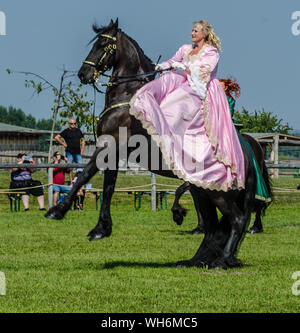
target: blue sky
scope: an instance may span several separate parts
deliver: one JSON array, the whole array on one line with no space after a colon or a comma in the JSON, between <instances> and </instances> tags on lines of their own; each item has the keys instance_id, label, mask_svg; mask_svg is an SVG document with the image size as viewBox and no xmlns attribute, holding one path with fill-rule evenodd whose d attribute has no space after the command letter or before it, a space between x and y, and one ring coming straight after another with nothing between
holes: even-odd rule
<instances>
[{"instance_id":1,"label":"blue sky","mask_svg":"<svg viewBox=\"0 0 300 333\"><path fill-rule=\"evenodd\" d=\"M15 74L10 76L6 72L6 68L17 70L30 71L43 75L57 86L63 65L68 69L77 71L90 49L88 43L94 35L90 25L96 22L100 25L107 25L111 19L119 18L119 26L129 35L137 41L147 55L155 62L160 54L163 60L170 58L183 43L190 43L190 35L193 21L203 19L210 21L221 40L223 49L220 59L218 77L226 77L230 75L236 77L241 87L241 96L237 103L236 109L244 107L250 111L264 109L275 114L296 129L300 129L300 67L299 63L300 45L300 35L291 32L294 23L294 32L300 30L300 17L292 20L292 14L300 10L300 0L277 1L271 0L254 0L250 1L230 0L212 0L208 1L196 0L179 1L175 0L114 0L110 1L94 0L59 0L45 1L29 0L23 1L1 0L0 9L6 16L6 36L0 35L0 105L21 108L25 113L34 115L38 119L51 117L51 108L53 104L53 97L50 91L46 91L39 95L32 97L32 91L24 86L24 76ZM97 113L101 112L104 100L100 94L97 98ZM92 98L92 88L88 88Z\"/></svg>"}]
</instances>

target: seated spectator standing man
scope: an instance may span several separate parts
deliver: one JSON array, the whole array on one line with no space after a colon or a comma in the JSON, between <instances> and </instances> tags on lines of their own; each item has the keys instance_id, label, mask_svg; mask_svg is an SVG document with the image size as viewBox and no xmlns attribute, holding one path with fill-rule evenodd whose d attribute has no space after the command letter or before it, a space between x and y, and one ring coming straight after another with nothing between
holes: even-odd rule
<instances>
[{"instance_id":1,"label":"seated spectator standing man","mask_svg":"<svg viewBox=\"0 0 300 333\"><path fill-rule=\"evenodd\" d=\"M83 134L80 129L76 127L76 120L70 117L69 122L69 127L65 129L59 134L55 136L55 140L60 144L64 146L66 150L66 158L68 159L68 163L82 163L82 156L84 152L85 146L85 142ZM70 176L72 182L72 172ZM64 140L63 142L62 137Z\"/></svg>"},{"instance_id":2,"label":"seated spectator standing man","mask_svg":"<svg viewBox=\"0 0 300 333\"><path fill-rule=\"evenodd\" d=\"M33 180L31 174L38 169L33 170L29 168L13 168L11 174L11 178L10 189L12 190L14 189L27 193L21 196L25 211L29 211L29 196L30 194L38 198L37 199L40 210L45 210L44 205L44 193L43 186L41 182L37 180ZM35 164L32 158L23 153L19 153L17 156L17 164Z\"/></svg>"},{"instance_id":3,"label":"seated spectator standing man","mask_svg":"<svg viewBox=\"0 0 300 333\"><path fill-rule=\"evenodd\" d=\"M54 196L53 200L54 202L54 206L56 206L58 202L60 193L69 193L71 189L70 187L65 186L65 173L70 171L68 170L70 169L56 167L58 168L53 168L53 190ZM54 153L52 162L55 164L59 164L63 161L67 162L67 160L64 156L60 155L62 154L58 151Z\"/></svg>"}]
</instances>

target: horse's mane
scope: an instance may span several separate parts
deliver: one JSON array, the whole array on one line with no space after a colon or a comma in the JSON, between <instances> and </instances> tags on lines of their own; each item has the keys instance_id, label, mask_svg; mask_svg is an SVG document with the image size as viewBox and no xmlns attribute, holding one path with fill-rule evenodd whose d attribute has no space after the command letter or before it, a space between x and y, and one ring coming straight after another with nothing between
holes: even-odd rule
<instances>
[{"instance_id":1,"label":"horse's mane","mask_svg":"<svg viewBox=\"0 0 300 333\"><path fill-rule=\"evenodd\" d=\"M142 56L151 63L152 63L152 60L145 54L143 50L135 40L129 36L124 32L123 32L126 37L131 41L139 53L141 53Z\"/></svg>"},{"instance_id":2,"label":"horse's mane","mask_svg":"<svg viewBox=\"0 0 300 333\"><path fill-rule=\"evenodd\" d=\"M97 24L93 24L92 28L96 34L96 36L88 43L90 44L94 42L95 40L99 38L101 34L103 34L107 33L111 30L111 26L110 25L106 26L101 26L100 28ZM123 30L119 29L117 30L120 31L130 40L130 41L134 46L139 54L144 58L151 63L152 63L152 61L144 52L137 42L132 38L126 34Z\"/></svg>"}]
</instances>

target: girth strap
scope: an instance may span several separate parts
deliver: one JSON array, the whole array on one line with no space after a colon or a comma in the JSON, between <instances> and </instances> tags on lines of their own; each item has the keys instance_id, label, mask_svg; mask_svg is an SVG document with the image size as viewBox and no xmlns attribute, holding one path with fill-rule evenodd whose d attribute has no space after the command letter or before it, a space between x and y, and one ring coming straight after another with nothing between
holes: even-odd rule
<instances>
[{"instance_id":1,"label":"girth strap","mask_svg":"<svg viewBox=\"0 0 300 333\"><path fill-rule=\"evenodd\" d=\"M121 103L115 104L107 108L100 114L99 118L102 118L104 115L105 114L111 110L119 107L127 106L131 103L127 102L125 102Z\"/></svg>"}]
</instances>

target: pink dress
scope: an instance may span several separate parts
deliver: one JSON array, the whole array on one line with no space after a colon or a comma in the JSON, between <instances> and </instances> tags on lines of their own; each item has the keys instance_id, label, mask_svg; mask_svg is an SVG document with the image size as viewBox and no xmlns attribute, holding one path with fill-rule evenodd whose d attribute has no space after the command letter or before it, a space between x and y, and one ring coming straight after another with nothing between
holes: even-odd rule
<instances>
[{"instance_id":1,"label":"pink dress","mask_svg":"<svg viewBox=\"0 0 300 333\"><path fill-rule=\"evenodd\" d=\"M243 153L231 118L229 106L225 92L220 82L216 78L219 56L218 50L210 45L206 45L196 54L191 56L192 45L183 45L167 63L179 62L189 67L191 71L191 75L174 71L166 71L157 79L150 82L137 91L130 101L130 114L139 119L144 127L161 149L165 163L178 177L206 189L227 191L231 189L244 189L245 177L245 170Z\"/></svg>"}]
</instances>

